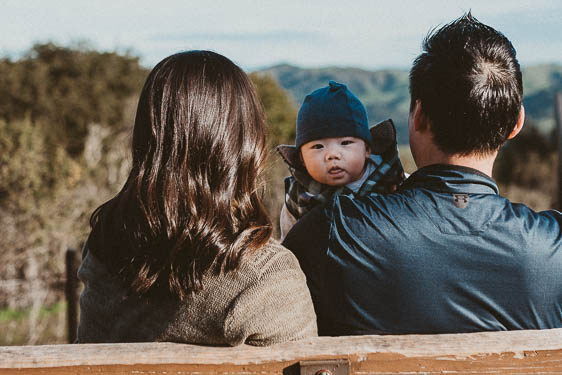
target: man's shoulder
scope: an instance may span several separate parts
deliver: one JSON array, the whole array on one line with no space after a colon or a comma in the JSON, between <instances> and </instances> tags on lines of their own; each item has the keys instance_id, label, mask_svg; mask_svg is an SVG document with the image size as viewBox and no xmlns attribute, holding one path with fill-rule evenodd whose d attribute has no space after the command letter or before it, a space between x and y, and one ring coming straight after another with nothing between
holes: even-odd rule
<instances>
[{"instance_id":1,"label":"man's shoulder","mask_svg":"<svg viewBox=\"0 0 562 375\"><path fill-rule=\"evenodd\" d=\"M329 208L325 210L324 216L331 219L341 217L357 218L378 216L387 213L398 213L401 215L406 215L412 211L411 207L414 203L413 199L416 194L412 191L408 190L387 194L370 194L363 196L356 196L342 195L334 197Z\"/></svg>"},{"instance_id":2,"label":"man's shoulder","mask_svg":"<svg viewBox=\"0 0 562 375\"><path fill-rule=\"evenodd\" d=\"M414 188L386 195L371 195L364 197L356 197L342 196L334 197L332 206L328 212L331 232L336 229L355 232L360 230L364 235L372 236L371 229L378 231L393 230L397 227L408 226L413 222L419 224L418 231L435 230L439 232L462 234L466 232L472 235L491 229L507 232L518 232L522 238L531 240L537 238L546 243L549 238L556 242L562 231L562 213L555 210L537 211L524 204L513 202L507 198L497 194L456 194L452 192L439 192L421 188ZM470 205L466 208L455 203L456 196L465 197Z\"/></svg>"},{"instance_id":3,"label":"man's shoulder","mask_svg":"<svg viewBox=\"0 0 562 375\"><path fill-rule=\"evenodd\" d=\"M553 209L540 211L537 211L523 203L512 202L507 198L501 197L503 201L502 219L506 222L519 222L521 226L523 226L529 229L529 233L533 234L540 233L542 236L547 235L554 235L558 237L562 229L562 212Z\"/></svg>"},{"instance_id":4,"label":"man's shoulder","mask_svg":"<svg viewBox=\"0 0 562 375\"><path fill-rule=\"evenodd\" d=\"M524 203L516 202L504 196L499 195L498 198L504 201L505 206L520 216L531 218L543 218L560 217L562 214L561 212L555 209L537 210L531 207Z\"/></svg>"}]
</instances>

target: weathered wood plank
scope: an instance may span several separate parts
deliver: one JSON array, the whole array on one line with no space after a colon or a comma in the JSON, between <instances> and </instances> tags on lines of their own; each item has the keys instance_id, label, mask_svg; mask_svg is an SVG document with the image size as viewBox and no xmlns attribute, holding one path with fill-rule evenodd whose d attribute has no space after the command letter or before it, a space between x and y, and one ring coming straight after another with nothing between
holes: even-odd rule
<instances>
[{"instance_id":1,"label":"weathered wood plank","mask_svg":"<svg viewBox=\"0 0 562 375\"><path fill-rule=\"evenodd\" d=\"M180 374L203 375L297 375L299 371L298 361L325 359L347 359L351 362L350 375L401 374L430 374L446 372L454 374L482 374L486 373L507 374L562 374L562 329L540 331L522 331L435 335L322 337L263 348L241 346L233 348L200 346L169 343L94 344L15 347L0 347L0 374L86 374L99 373L122 374Z\"/></svg>"}]
</instances>

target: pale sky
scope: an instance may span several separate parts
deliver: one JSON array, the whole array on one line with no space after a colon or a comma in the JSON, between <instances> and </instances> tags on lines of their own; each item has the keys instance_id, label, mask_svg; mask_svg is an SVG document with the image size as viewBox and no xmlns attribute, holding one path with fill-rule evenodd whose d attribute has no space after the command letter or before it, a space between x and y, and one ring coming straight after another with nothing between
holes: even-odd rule
<instances>
[{"instance_id":1,"label":"pale sky","mask_svg":"<svg viewBox=\"0 0 562 375\"><path fill-rule=\"evenodd\" d=\"M254 0L208 1L196 0L93 0L0 0L0 55L16 58L31 47L33 43L52 41L61 45L87 41L94 49L123 52L128 51L141 58L143 65L151 67L169 54L190 49L209 49L225 55L248 71L284 62L304 67L339 66L355 66L374 70L384 68L408 68L419 53L422 39L432 27L448 23L470 9L477 19L503 32L515 45L521 65L526 66L542 63L562 63L562 0L476 0L472 1L398 0L382 1L370 0L294 0L262 1Z\"/></svg>"}]
</instances>

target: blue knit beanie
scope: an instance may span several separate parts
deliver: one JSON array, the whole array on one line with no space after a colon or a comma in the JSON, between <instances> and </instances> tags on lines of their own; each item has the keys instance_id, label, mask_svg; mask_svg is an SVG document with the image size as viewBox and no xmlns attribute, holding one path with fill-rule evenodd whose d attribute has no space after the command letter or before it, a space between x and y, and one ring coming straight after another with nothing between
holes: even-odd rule
<instances>
[{"instance_id":1,"label":"blue knit beanie","mask_svg":"<svg viewBox=\"0 0 562 375\"><path fill-rule=\"evenodd\" d=\"M320 138L343 137L349 136L363 139L369 146L371 143L371 135L369 129L367 113L365 107L357 97L349 90L345 84L338 83L334 81L329 81L329 85L319 89L306 96L297 116L296 135L296 147L299 148L306 143Z\"/></svg>"}]
</instances>

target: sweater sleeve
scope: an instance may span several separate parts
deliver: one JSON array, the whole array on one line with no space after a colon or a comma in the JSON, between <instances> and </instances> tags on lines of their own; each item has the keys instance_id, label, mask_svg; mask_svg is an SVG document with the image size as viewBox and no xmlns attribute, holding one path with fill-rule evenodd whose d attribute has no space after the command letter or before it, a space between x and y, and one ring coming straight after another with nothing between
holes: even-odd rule
<instances>
[{"instance_id":1,"label":"sweater sleeve","mask_svg":"<svg viewBox=\"0 0 562 375\"><path fill-rule=\"evenodd\" d=\"M277 253L266 265L259 278L240 294L229 307L225 321L225 336L230 345L248 344L258 346L265 346L283 342L297 340L308 337L317 336L317 330L316 317L305 277L294 255L284 248L282 252Z\"/></svg>"}]
</instances>

